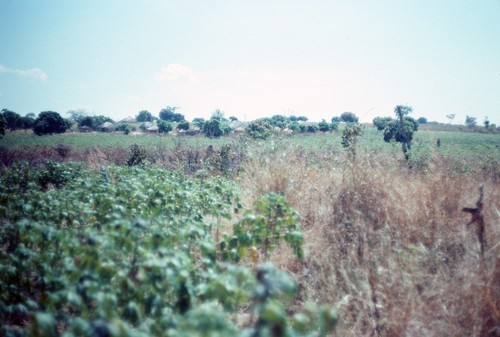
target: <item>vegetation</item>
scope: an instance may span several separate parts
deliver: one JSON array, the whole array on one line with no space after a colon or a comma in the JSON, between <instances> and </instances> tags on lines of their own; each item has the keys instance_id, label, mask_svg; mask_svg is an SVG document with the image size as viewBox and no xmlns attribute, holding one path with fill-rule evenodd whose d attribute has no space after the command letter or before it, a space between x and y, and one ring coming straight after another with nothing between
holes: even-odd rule
<instances>
[{"instance_id":1,"label":"vegetation","mask_svg":"<svg viewBox=\"0 0 500 337\"><path fill-rule=\"evenodd\" d=\"M146 110L142 110L137 114L136 119L137 122L152 122L154 119L153 115L148 111Z\"/></svg>"},{"instance_id":2,"label":"vegetation","mask_svg":"<svg viewBox=\"0 0 500 337\"><path fill-rule=\"evenodd\" d=\"M397 119L388 122L384 129L384 141L389 142L393 140L402 144L402 150L405 156L406 160L409 160L410 156L409 152L411 148L413 137L414 132L418 130L418 122L412 118L407 115L412 112L412 108L408 106L403 106L397 105L394 111L396 115Z\"/></svg>"},{"instance_id":3,"label":"vegetation","mask_svg":"<svg viewBox=\"0 0 500 337\"><path fill-rule=\"evenodd\" d=\"M341 133L284 136L272 130L266 141L255 141L248 135L216 138L110 134L56 134L42 138L20 132L8 132L0 142L0 241L0 288L1 335L110 335L114 336L165 335L272 335L277 331L287 335L325 335L334 324L337 336L411 336L416 335L489 336L500 323L499 244L500 156L498 135L478 132L436 131L424 127L412 135L411 171L402 161L398 142L385 142L376 128L364 127L362 136L355 138L356 161L351 160L352 125L341 126ZM481 221L470 220L478 212ZM309 303L322 303L328 306L313 306Z\"/></svg>"},{"instance_id":4,"label":"vegetation","mask_svg":"<svg viewBox=\"0 0 500 337\"><path fill-rule=\"evenodd\" d=\"M184 115L174 112L179 108L177 107L173 107L167 106L167 107L161 110L159 114L159 118L162 120L169 122L180 122L184 120Z\"/></svg>"},{"instance_id":5,"label":"vegetation","mask_svg":"<svg viewBox=\"0 0 500 337\"><path fill-rule=\"evenodd\" d=\"M70 128L69 122L63 119L57 112L49 111L45 111L40 113L36 120L34 121L33 130L34 133L39 136L44 135L56 133L63 133Z\"/></svg>"},{"instance_id":6,"label":"vegetation","mask_svg":"<svg viewBox=\"0 0 500 337\"><path fill-rule=\"evenodd\" d=\"M340 119L345 122L348 123L357 123L359 120L357 116L354 113L350 112L345 112L341 114Z\"/></svg>"},{"instance_id":7,"label":"vegetation","mask_svg":"<svg viewBox=\"0 0 500 337\"><path fill-rule=\"evenodd\" d=\"M24 164L12 166L0 179L0 215L1 219L0 282L1 334L7 336L23 334L42 336L75 335L104 336L190 336L213 335L228 336L247 335L264 336L278 330L281 335L306 335L325 336L338 322L337 312L327 307L309 307L303 313L287 314L285 305L292 301L297 288L293 278L269 264L261 264L260 249L266 254L282 240L288 242L301 257L302 236L298 230L298 217L281 196L269 195L255 200L255 211L248 209L230 232L222 227L221 219L230 221L234 213L241 208L235 186L230 182L219 178L203 179L188 179L181 175L154 168L110 168L97 173L87 171L77 165L48 164L35 170ZM237 325L237 316L246 317L241 310L248 310L252 313L241 326ZM252 268L233 263L246 259L259 266Z\"/></svg>"}]
</instances>

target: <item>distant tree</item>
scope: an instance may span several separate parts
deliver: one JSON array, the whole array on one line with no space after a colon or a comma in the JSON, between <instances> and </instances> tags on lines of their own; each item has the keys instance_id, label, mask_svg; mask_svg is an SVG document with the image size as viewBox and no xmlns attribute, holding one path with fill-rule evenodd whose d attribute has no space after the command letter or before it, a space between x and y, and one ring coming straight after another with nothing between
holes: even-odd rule
<instances>
[{"instance_id":1,"label":"distant tree","mask_svg":"<svg viewBox=\"0 0 500 337\"><path fill-rule=\"evenodd\" d=\"M5 135L6 123L5 119L1 113L0 116L0 138L1 138Z\"/></svg>"},{"instance_id":2,"label":"distant tree","mask_svg":"<svg viewBox=\"0 0 500 337\"><path fill-rule=\"evenodd\" d=\"M454 114L449 114L447 116L446 114L446 118L450 121L449 122L451 125L456 115Z\"/></svg>"},{"instance_id":3,"label":"distant tree","mask_svg":"<svg viewBox=\"0 0 500 337\"><path fill-rule=\"evenodd\" d=\"M185 119L183 114L174 112L179 108L177 107L173 107L167 106L167 107L161 110L159 114L159 118L166 121L171 122L179 122Z\"/></svg>"},{"instance_id":4,"label":"distant tree","mask_svg":"<svg viewBox=\"0 0 500 337\"><path fill-rule=\"evenodd\" d=\"M153 120L153 116L150 112L146 110L142 110L137 114L136 119L137 122L152 122Z\"/></svg>"},{"instance_id":5,"label":"distant tree","mask_svg":"<svg viewBox=\"0 0 500 337\"><path fill-rule=\"evenodd\" d=\"M475 127L477 124L477 119L474 117L470 116L466 116L465 125L468 127Z\"/></svg>"},{"instance_id":6,"label":"distant tree","mask_svg":"<svg viewBox=\"0 0 500 337\"><path fill-rule=\"evenodd\" d=\"M196 127L198 127L201 131L203 128L203 124L204 126L205 120L202 118L194 118L192 122L192 124Z\"/></svg>"},{"instance_id":7,"label":"distant tree","mask_svg":"<svg viewBox=\"0 0 500 337\"><path fill-rule=\"evenodd\" d=\"M94 121L92 117L90 116L85 116L78 122L78 126L79 128L84 127L89 127L93 129L94 129Z\"/></svg>"},{"instance_id":8,"label":"distant tree","mask_svg":"<svg viewBox=\"0 0 500 337\"><path fill-rule=\"evenodd\" d=\"M179 130L188 130L190 126L190 123L186 121L182 121L178 123L176 128Z\"/></svg>"},{"instance_id":9,"label":"distant tree","mask_svg":"<svg viewBox=\"0 0 500 337\"><path fill-rule=\"evenodd\" d=\"M88 116L87 112L86 111L82 109L77 109L79 110L70 110L66 113L70 115L69 119L73 121L79 125L82 119Z\"/></svg>"},{"instance_id":10,"label":"distant tree","mask_svg":"<svg viewBox=\"0 0 500 337\"><path fill-rule=\"evenodd\" d=\"M288 117L289 121L292 122L296 122L298 121L298 117L293 115L292 115Z\"/></svg>"},{"instance_id":11,"label":"distant tree","mask_svg":"<svg viewBox=\"0 0 500 337\"><path fill-rule=\"evenodd\" d=\"M328 123L323 119L318 125L320 131L325 132L331 131L330 130L330 124Z\"/></svg>"},{"instance_id":12,"label":"distant tree","mask_svg":"<svg viewBox=\"0 0 500 337\"><path fill-rule=\"evenodd\" d=\"M292 122L289 124L289 128L292 132L296 133L299 133L300 131L300 124L296 122Z\"/></svg>"},{"instance_id":13,"label":"distant tree","mask_svg":"<svg viewBox=\"0 0 500 337\"><path fill-rule=\"evenodd\" d=\"M490 122L488 118L489 117L485 117L485 119L483 123L483 124L486 129L489 128L490 124Z\"/></svg>"},{"instance_id":14,"label":"distant tree","mask_svg":"<svg viewBox=\"0 0 500 337\"><path fill-rule=\"evenodd\" d=\"M224 112L219 109L216 109L212 114L211 118L209 119L214 120L218 120L220 122L224 122L228 120L224 117Z\"/></svg>"},{"instance_id":15,"label":"distant tree","mask_svg":"<svg viewBox=\"0 0 500 337\"><path fill-rule=\"evenodd\" d=\"M233 122L238 121L238 118L234 116L230 116L229 119L232 123Z\"/></svg>"},{"instance_id":16,"label":"distant tree","mask_svg":"<svg viewBox=\"0 0 500 337\"><path fill-rule=\"evenodd\" d=\"M426 124L428 121L426 117L419 117L417 121L418 121L419 124Z\"/></svg>"},{"instance_id":17,"label":"distant tree","mask_svg":"<svg viewBox=\"0 0 500 337\"><path fill-rule=\"evenodd\" d=\"M158 132L161 133L167 133L173 130L172 124L171 123L166 121L167 120L160 120L157 122L158 128Z\"/></svg>"},{"instance_id":18,"label":"distant tree","mask_svg":"<svg viewBox=\"0 0 500 337\"><path fill-rule=\"evenodd\" d=\"M245 131L251 138L256 139L266 139L270 137L273 131L273 127L270 123L266 121L261 119L262 120L257 120L250 123L248 125L245 129Z\"/></svg>"},{"instance_id":19,"label":"distant tree","mask_svg":"<svg viewBox=\"0 0 500 337\"><path fill-rule=\"evenodd\" d=\"M273 115L271 118L271 125L272 125L281 129L284 129L288 127L288 120L285 116L276 114L278 115Z\"/></svg>"},{"instance_id":20,"label":"distant tree","mask_svg":"<svg viewBox=\"0 0 500 337\"><path fill-rule=\"evenodd\" d=\"M334 123L338 124L342 121L340 117L338 116L334 116L333 118L332 116L331 122Z\"/></svg>"},{"instance_id":21,"label":"distant tree","mask_svg":"<svg viewBox=\"0 0 500 337\"><path fill-rule=\"evenodd\" d=\"M402 149L405 156L406 160L409 160L409 153L407 152L411 150L411 144L413 137L414 132L418 130L418 122L414 119L406 115L412 112L412 107L408 106L399 105L396 106L394 111L397 118L396 120L391 120L386 126L384 130L384 141L389 142L393 140L402 144Z\"/></svg>"},{"instance_id":22,"label":"distant tree","mask_svg":"<svg viewBox=\"0 0 500 337\"><path fill-rule=\"evenodd\" d=\"M330 130L333 131L337 131L339 128L339 123L335 123L334 122L330 123Z\"/></svg>"},{"instance_id":23,"label":"distant tree","mask_svg":"<svg viewBox=\"0 0 500 337\"><path fill-rule=\"evenodd\" d=\"M218 138L224 134L224 132L221 121L218 119L209 119L211 120L205 122L202 131L205 136L209 138Z\"/></svg>"},{"instance_id":24,"label":"distant tree","mask_svg":"<svg viewBox=\"0 0 500 337\"><path fill-rule=\"evenodd\" d=\"M6 109L2 109L1 112L6 122L6 128L12 131L22 128L21 116L17 113L13 111Z\"/></svg>"},{"instance_id":25,"label":"distant tree","mask_svg":"<svg viewBox=\"0 0 500 337\"><path fill-rule=\"evenodd\" d=\"M63 133L70 127L70 123L69 123L61 117L59 113L51 111L45 111L41 112L35 121L33 127L33 132L37 135L43 135L55 133Z\"/></svg>"},{"instance_id":26,"label":"distant tree","mask_svg":"<svg viewBox=\"0 0 500 337\"><path fill-rule=\"evenodd\" d=\"M373 119L373 123L376 128L377 126L377 130L381 131L385 129L388 124L394 119L390 117L376 117Z\"/></svg>"},{"instance_id":27,"label":"distant tree","mask_svg":"<svg viewBox=\"0 0 500 337\"><path fill-rule=\"evenodd\" d=\"M359 119L358 118L354 113L350 112L343 112L340 117L342 121L346 122L347 123L357 123Z\"/></svg>"},{"instance_id":28,"label":"distant tree","mask_svg":"<svg viewBox=\"0 0 500 337\"><path fill-rule=\"evenodd\" d=\"M298 118L297 116L297 121L300 121L307 122L308 120L309 119L305 116L299 116Z\"/></svg>"},{"instance_id":29,"label":"distant tree","mask_svg":"<svg viewBox=\"0 0 500 337\"><path fill-rule=\"evenodd\" d=\"M127 135L132 131L132 126L126 123L122 123L118 125L117 124L116 131L120 131Z\"/></svg>"},{"instance_id":30,"label":"distant tree","mask_svg":"<svg viewBox=\"0 0 500 337\"><path fill-rule=\"evenodd\" d=\"M20 123L21 128L25 130L25 131L32 128L34 124L35 118L29 114L21 118ZM34 114L33 115L34 117Z\"/></svg>"},{"instance_id":31,"label":"distant tree","mask_svg":"<svg viewBox=\"0 0 500 337\"><path fill-rule=\"evenodd\" d=\"M318 125L314 124L309 124L311 125L307 125L307 132L310 133L315 133L319 130Z\"/></svg>"},{"instance_id":32,"label":"distant tree","mask_svg":"<svg viewBox=\"0 0 500 337\"><path fill-rule=\"evenodd\" d=\"M92 117L93 121L94 128L97 128L102 124L106 122L109 122L114 123L113 119L112 119L109 117L102 115L97 115L99 116L94 116Z\"/></svg>"}]
</instances>

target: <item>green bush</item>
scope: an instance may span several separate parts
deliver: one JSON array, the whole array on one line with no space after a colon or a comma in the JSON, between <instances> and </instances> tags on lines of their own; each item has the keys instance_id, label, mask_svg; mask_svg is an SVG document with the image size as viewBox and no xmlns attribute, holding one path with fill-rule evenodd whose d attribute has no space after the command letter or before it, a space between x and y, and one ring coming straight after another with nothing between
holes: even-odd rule
<instances>
[{"instance_id":1,"label":"green bush","mask_svg":"<svg viewBox=\"0 0 500 337\"><path fill-rule=\"evenodd\" d=\"M245 211L244 220L222 237L228 237L231 232L238 233L236 240L229 240L227 249L221 249L215 230L224 231L220 219L231 220L232 215L241 208L234 183L218 177L197 179L155 168L109 167L104 175L97 172L79 171L60 188L44 191L37 186L37 177L44 168L30 168L22 165L9 168L0 178L0 248L0 336L263 336L279 330L283 336L325 336L335 325L338 319L335 311L323 307L290 316L286 309L298 289L291 277L268 264L259 265L254 270L223 258L227 250L238 253L250 243L257 245L256 249L266 249L285 240L300 254L302 237L298 229L298 217L281 196L269 195L257 200L253 211ZM236 324L237 313L244 308L251 310L256 318L255 323L242 330ZM247 228L254 239L243 238ZM70 166L62 165L62 170L72 170Z\"/></svg>"},{"instance_id":2,"label":"green bush","mask_svg":"<svg viewBox=\"0 0 500 337\"><path fill-rule=\"evenodd\" d=\"M266 139L270 137L273 131L272 125L269 123L265 121L261 120L251 122L246 128L245 131L251 138L256 139Z\"/></svg>"}]
</instances>

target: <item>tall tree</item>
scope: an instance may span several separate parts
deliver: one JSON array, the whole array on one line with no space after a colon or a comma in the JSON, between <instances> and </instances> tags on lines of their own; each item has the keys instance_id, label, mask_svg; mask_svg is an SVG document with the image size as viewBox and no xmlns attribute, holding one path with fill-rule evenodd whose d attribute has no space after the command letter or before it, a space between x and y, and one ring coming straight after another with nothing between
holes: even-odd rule
<instances>
[{"instance_id":1,"label":"tall tree","mask_svg":"<svg viewBox=\"0 0 500 337\"><path fill-rule=\"evenodd\" d=\"M418 122L414 119L408 116L413 110L410 106L399 105L395 107L394 112L397 118L397 119L390 121L387 125L384 130L384 141L389 142L393 140L402 144L402 149L405 156L406 160L409 160L409 152L411 149L411 144L413 137L413 133L418 130Z\"/></svg>"},{"instance_id":2,"label":"tall tree","mask_svg":"<svg viewBox=\"0 0 500 337\"><path fill-rule=\"evenodd\" d=\"M347 123L357 123L359 119L358 118L354 113L350 112L343 112L340 117L342 121L346 122Z\"/></svg>"},{"instance_id":3,"label":"tall tree","mask_svg":"<svg viewBox=\"0 0 500 337\"><path fill-rule=\"evenodd\" d=\"M466 115L468 116L466 116L465 125L468 127L475 127L477 124L477 119L474 117Z\"/></svg>"},{"instance_id":4,"label":"tall tree","mask_svg":"<svg viewBox=\"0 0 500 337\"><path fill-rule=\"evenodd\" d=\"M36 135L43 135L55 133L63 133L69 128L70 124L65 120L61 117L59 113L51 111L45 111L40 113L34 123L33 130Z\"/></svg>"},{"instance_id":5,"label":"tall tree","mask_svg":"<svg viewBox=\"0 0 500 337\"><path fill-rule=\"evenodd\" d=\"M153 121L153 116L150 112L146 110L141 110L136 117L136 121L139 122L149 122Z\"/></svg>"},{"instance_id":6,"label":"tall tree","mask_svg":"<svg viewBox=\"0 0 500 337\"><path fill-rule=\"evenodd\" d=\"M12 131L13 131L22 127L21 116L17 113L13 111L6 109L2 109L1 112L6 122L6 128Z\"/></svg>"},{"instance_id":7,"label":"tall tree","mask_svg":"<svg viewBox=\"0 0 500 337\"><path fill-rule=\"evenodd\" d=\"M177 107L173 107L167 106L167 107L161 110L159 114L159 118L166 121L171 122L179 122L183 120L184 120L184 115L174 112L179 108Z\"/></svg>"}]
</instances>

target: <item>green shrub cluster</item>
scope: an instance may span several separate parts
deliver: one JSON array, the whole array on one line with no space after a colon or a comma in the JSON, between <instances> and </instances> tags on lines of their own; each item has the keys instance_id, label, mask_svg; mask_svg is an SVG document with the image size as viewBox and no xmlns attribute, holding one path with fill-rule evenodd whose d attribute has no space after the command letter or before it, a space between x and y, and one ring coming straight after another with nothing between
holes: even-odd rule
<instances>
[{"instance_id":1,"label":"green shrub cluster","mask_svg":"<svg viewBox=\"0 0 500 337\"><path fill-rule=\"evenodd\" d=\"M285 309L296 290L295 282L287 274L266 263L253 269L234 262L247 258L242 248L252 244L263 250L267 241L275 245L281 240L290 243L300 257L302 237L298 229L298 216L280 195L263 196L235 227L233 233L223 233L221 237L229 239L224 249L214 233L224 230L219 225L222 218L229 219L241 209L235 184L220 177L197 179L156 168L126 167L112 167L100 172L90 172L72 164L34 168L19 163L10 167L0 178L0 336L272 336L324 336L336 325L337 313L328 307L309 308L290 317ZM255 319L242 328L236 324L237 316L244 310L251 312ZM264 224L272 225L275 230L266 231ZM246 233L253 235L250 240L244 241Z\"/></svg>"}]
</instances>

